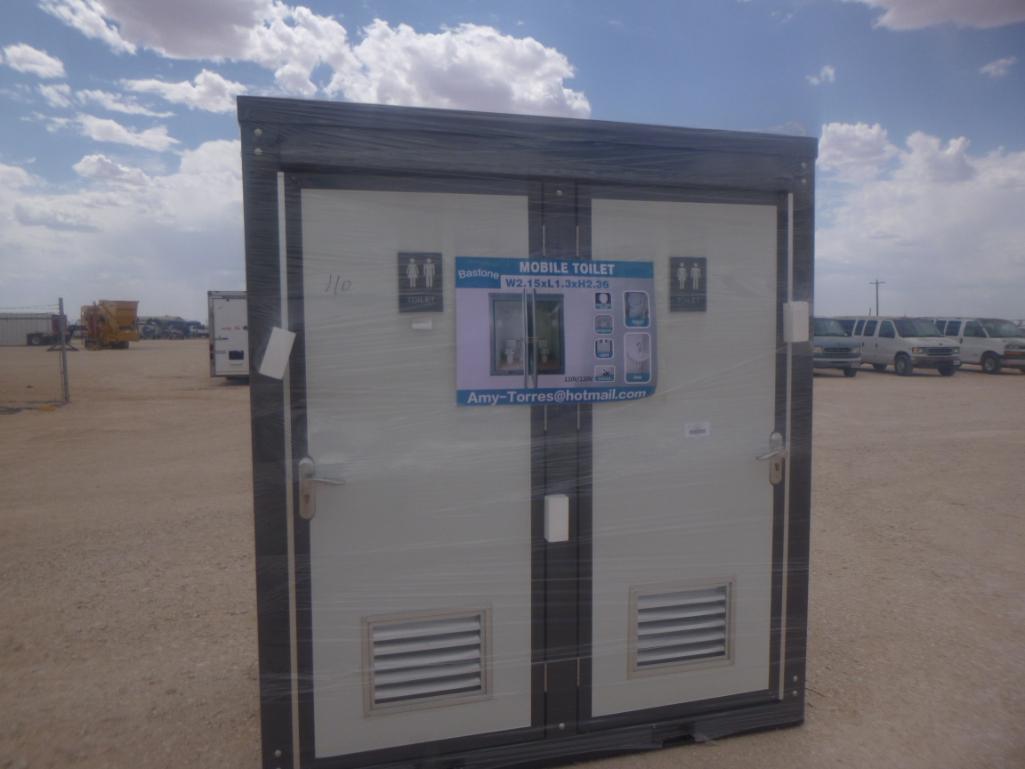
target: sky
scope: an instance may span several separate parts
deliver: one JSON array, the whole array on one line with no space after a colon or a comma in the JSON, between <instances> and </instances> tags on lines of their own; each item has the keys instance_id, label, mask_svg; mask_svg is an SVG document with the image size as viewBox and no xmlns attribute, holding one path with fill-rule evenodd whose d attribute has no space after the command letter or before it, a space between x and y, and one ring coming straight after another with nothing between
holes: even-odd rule
<instances>
[{"instance_id":1,"label":"sky","mask_svg":"<svg viewBox=\"0 0 1025 769\"><path fill-rule=\"evenodd\" d=\"M816 314L864 314L875 301L871 280L880 279L882 313L1025 317L1025 0L575 0L377 0L296 3L268 0L7 0L0 44L0 310L50 306L62 295L73 318L79 305L101 298L138 298L142 314L206 318L206 290L245 288L236 95L247 94L507 112L814 136L820 138L816 193Z\"/></svg>"}]
</instances>

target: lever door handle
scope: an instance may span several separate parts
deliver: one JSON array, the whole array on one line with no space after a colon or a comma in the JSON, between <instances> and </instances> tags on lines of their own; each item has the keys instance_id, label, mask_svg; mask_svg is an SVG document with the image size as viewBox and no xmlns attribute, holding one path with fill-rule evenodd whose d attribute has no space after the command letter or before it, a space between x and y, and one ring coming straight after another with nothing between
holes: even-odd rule
<instances>
[{"instance_id":1,"label":"lever door handle","mask_svg":"<svg viewBox=\"0 0 1025 769\"><path fill-rule=\"evenodd\" d=\"M305 520L310 520L316 515L316 495L315 491L316 485L343 486L346 482L342 479L317 476L316 471L316 465L313 459L309 457L305 457L298 462L299 486L299 516Z\"/></svg>"},{"instance_id":2,"label":"lever door handle","mask_svg":"<svg viewBox=\"0 0 1025 769\"><path fill-rule=\"evenodd\" d=\"M784 475L784 467L787 457L787 447L784 439L781 433L777 432L773 432L770 436L769 443L770 447L769 451L757 456L757 461L770 461L770 474L769 478L772 485L777 485L783 481Z\"/></svg>"}]
</instances>

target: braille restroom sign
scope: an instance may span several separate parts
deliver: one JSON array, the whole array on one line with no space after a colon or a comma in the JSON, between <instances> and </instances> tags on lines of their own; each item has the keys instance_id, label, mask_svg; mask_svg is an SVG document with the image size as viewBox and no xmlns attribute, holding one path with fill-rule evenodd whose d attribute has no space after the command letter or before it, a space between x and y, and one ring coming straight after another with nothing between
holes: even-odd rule
<instances>
[{"instance_id":1,"label":"braille restroom sign","mask_svg":"<svg viewBox=\"0 0 1025 769\"><path fill-rule=\"evenodd\" d=\"M399 312L443 312L443 288L442 257L441 253L419 252L399 252L398 257L398 292Z\"/></svg>"},{"instance_id":2,"label":"braille restroom sign","mask_svg":"<svg viewBox=\"0 0 1025 769\"><path fill-rule=\"evenodd\" d=\"M669 285L670 312L702 312L707 310L707 284L708 280L707 261L706 257L670 257Z\"/></svg>"}]
</instances>

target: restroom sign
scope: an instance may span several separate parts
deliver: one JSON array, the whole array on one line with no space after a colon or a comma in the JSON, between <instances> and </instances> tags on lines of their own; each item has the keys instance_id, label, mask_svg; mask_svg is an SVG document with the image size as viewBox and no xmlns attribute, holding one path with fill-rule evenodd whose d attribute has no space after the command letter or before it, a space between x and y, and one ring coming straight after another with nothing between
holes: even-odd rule
<instances>
[{"instance_id":1,"label":"restroom sign","mask_svg":"<svg viewBox=\"0 0 1025 769\"><path fill-rule=\"evenodd\" d=\"M604 261L455 257L457 371L457 403L464 405L536 405L570 403L595 403L636 400L653 394L656 382L656 337L652 263L639 261Z\"/></svg>"},{"instance_id":2,"label":"restroom sign","mask_svg":"<svg viewBox=\"0 0 1025 769\"><path fill-rule=\"evenodd\" d=\"M669 290L670 312L703 312L707 310L707 286L708 280L707 259L703 257L670 257Z\"/></svg>"},{"instance_id":3,"label":"restroom sign","mask_svg":"<svg viewBox=\"0 0 1025 769\"><path fill-rule=\"evenodd\" d=\"M399 252L398 257L398 300L400 313L415 312L443 312L442 254L427 252Z\"/></svg>"}]
</instances>

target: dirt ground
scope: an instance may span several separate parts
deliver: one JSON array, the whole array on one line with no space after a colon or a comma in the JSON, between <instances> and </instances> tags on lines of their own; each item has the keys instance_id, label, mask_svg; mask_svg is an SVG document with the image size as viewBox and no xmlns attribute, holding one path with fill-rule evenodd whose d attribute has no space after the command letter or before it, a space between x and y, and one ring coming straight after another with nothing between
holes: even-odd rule
<instances>
[{"instance_id":1,"label":"dirt ground","mask_svg":"<svg viewBox=\"0 0 1025 769\"><path fill-rule=\"evenodd\" d=\"M127 351L80 352L70 356L72 405L0 416L0 769L56 768L255 767L260 766L247 387L208 378L205 342L140 342ZM1025 768L1025 376L1011 373L993 377L966 370L949 379L926 374L907 379L865 370L856 379L816 376L813 536L807 722L803 727L597 762L595 768L863 767ZM18 356L45 352L0 349L0 368L16 364Z\"/></svg>"}]
</instances>

